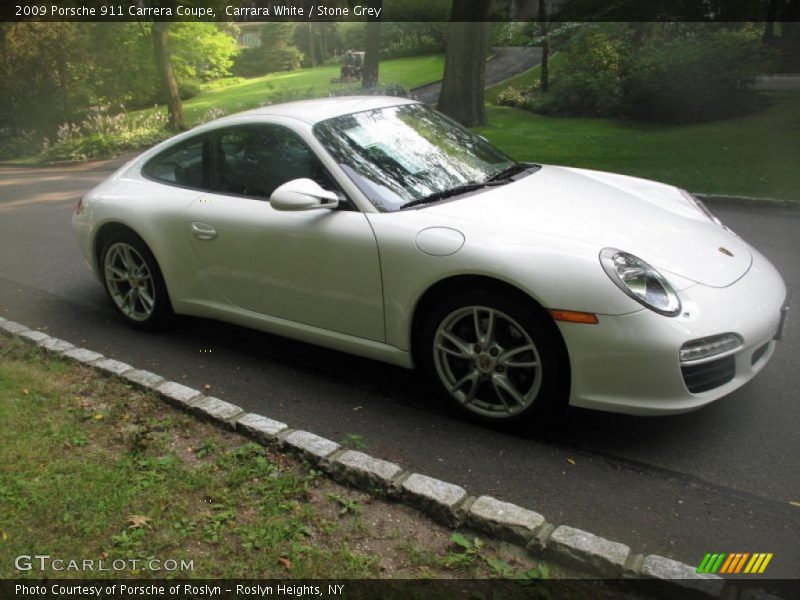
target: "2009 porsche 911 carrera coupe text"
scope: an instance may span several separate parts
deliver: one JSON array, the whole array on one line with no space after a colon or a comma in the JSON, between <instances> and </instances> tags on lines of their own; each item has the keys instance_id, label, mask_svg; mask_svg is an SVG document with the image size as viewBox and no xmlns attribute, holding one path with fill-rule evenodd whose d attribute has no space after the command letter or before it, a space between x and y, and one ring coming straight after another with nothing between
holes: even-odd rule
<instances>
[{"instance_id":1,"label":"2009 porsche 911 carrera coupe text","mask_svg":"<svg viewBox=\"0 0 800 600\"><path fill-rule=\"evenodd\" d=\"M753 377L771 359L788 307L786 287L771 263L723 225L691 194L668 185L609 173L515 162L479 137L419 103L398 98L354 97L305 101L267 107L224 118L172 138L130 162L82 199L72 219L82 252L121 315L135 328L160 328L174 313L211 317L404 366L422 365L453 404L475 418L496 422L528 418L542 409L570 405L635 414L669 414L698 408L733 391Z\"/></svg>"}]
</instances>

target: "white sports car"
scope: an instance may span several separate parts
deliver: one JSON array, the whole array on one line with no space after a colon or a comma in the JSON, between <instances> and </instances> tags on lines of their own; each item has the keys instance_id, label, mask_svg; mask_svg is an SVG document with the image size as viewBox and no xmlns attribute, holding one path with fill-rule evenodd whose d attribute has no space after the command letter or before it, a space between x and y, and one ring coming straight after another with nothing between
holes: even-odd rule
<instances>
[{"instance_id":1,"label":"white sports car","mask_svg":"<svg viewBox=\"0 0 800 600\"><path fill-rule=\"evenodd\" d=\"M569 405L634 414L669 414L698 408L735 390L761 370L773 354L788 308L787 290L779 274L762 255L724 226L691 194L666 184L602 172L516 162L476 135L416 101L384 97L353 97L303 101L261 108L217 120L170 139L134 159L82 198L72 219L81 250L121 315L136 328L162 327L174 313L210 317L411 368L420 363L455 405L473 417L493 422L525 419L543 409Z\"/></svg>"}]
</instances>

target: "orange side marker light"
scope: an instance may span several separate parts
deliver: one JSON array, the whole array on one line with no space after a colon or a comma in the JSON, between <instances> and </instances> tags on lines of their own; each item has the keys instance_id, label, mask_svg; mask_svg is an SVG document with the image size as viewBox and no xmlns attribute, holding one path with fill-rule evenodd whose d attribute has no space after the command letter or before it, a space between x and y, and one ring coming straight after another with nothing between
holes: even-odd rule
<instances>
[{"instance_id":1,"label":"orange side marker light","mask_svg":"<svg viewBox=\"0 0 800 600\"><path fill-rule=\"evenodd\" d=\"M561 310L550 310L549 312L556 321L561 321L588 324L598 324L598 319L595 314L575 311Z\"/></svg>"}]
</instances>

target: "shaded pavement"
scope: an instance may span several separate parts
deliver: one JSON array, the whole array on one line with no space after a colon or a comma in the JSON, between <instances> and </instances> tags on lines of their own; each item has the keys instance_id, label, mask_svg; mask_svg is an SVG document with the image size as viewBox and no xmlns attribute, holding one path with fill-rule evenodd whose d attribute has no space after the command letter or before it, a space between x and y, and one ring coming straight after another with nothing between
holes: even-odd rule
<instances>
[{"instance_id":1,"label":"shaded pavement","mask_svg":"<svg viewBox=\"0 0 800 600\"><path fill-rule=\"evenodd\" d=\"M535 47L504 47L491 49L491 58L487 61L485 85L488 87L515 76L534 67L540 63L542 58L541 48ZM441 89L442 82L440 81L410 90L412 95L421 101L430 104L435 104L438 100Z\"/></svg>"}]
</instances>

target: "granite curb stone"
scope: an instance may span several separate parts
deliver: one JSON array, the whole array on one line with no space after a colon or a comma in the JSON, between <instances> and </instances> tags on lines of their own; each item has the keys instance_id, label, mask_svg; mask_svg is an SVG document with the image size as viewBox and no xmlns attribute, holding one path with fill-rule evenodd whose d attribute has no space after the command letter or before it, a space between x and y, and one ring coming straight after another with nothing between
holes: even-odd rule
<instances>
[{"instance_id":1,"label":"granite curb stone","mask_svg":"<svg viewBox=\"0 0 800 600\"><path fill-rule=\"evenodd\" d=\"M668 582L673 586L675 591L684 594L694 592L702 596L715 598L721 595L725 586L725 580L717 575L707 574L698 574L695 568L675 560L657 555L649 555L644 558L641 569L641 576Z\"/></svg>"},{"instance_id":2,"label":"granite curb stone","mask_svg":"<svg viewBox=\"0 0 800 600\"><path fill-rule=\"evenodd\" d=\"M412 473L401 485L402 496L429 514L451 526L458 525L461 520L458 513L458 506L468 497L465 489L459 486L417 473Z\"/></svg>"},{"instance_id":3,"label":"granite curb stone","mask_svg":"<svg viewBox=\"0 0 800 600\"><path fill-rule=\"evenodd\" d=\"M281 436L283 444L293 449L312 462L317 463L330 456L341 448L340 444L306 431L296 430Z\"/></svg>"},{"instance_id":4,"label":"granite curb stone","mask_svg":"<svg viewBox=\"0 0 800 600\"><path fill-rule=\"evenodd\" d=\"M76 348L74 345L62 339L47 336L49 337L38 342L37 345L48 351L62 354L65 352Z\"/></svg>"},{"instance_id":5,"label":"granite curb stone","mask_svg":"<svg viewBox=\"0 0 800 600\"><path fill-rule=\"evenodd\" d=\"M581 568L589 568L594 572L598 572L605 577L620 577L631 549L623 544L611 541L588 532L565 525L556 527L545 546L545 556L550 557Z\"/></svg>"},{"instance_id":6,"label":"granite curb stone","mask_svg":"<svg viewBox=\"0 0 800 600\"><path fill-rule=\"evenodd\" d=\"M105 358L92 363L93 367L108 374L120 376L129 371L133 370L132 366L125 363L108 358Z\"/></svg>"},{"instance_id":7,"label":"granite curb stone","mask_svg":"<svg viewBox=\"0 0 800 600\"><path fill-rule=\"evenodd\" d=\"M165 379L158 375L149 371L136 369L136 370L126 372L121 376L127 380L146 390L155 390Z\"/></svg>"},{"instance_id":8,"label":"granite curb stone","mask_svg":"<svg viewBox=\"0 0 800 600\"><path fill-rule=\"evenodd\" d=\"M102 354L83 348L74 348L63 353L65 357L72 359L85 364L89 364L104 358Z\"/></svg>"},{"instance_id":9,"label":"granite curb stone","mask_svg":"<svg viewBox=\"0 0 800 600\"><path fill-rule=\"evenodd\" d=\"M229 429L234 430L236 426L236 420L239 416L244 414L244 410L240 407L215 397L203 397L192 403L190 407L191 412L203 418L214 421Z\"/></svg>"},{"instance_id":10,"label":"granite curb stone","mask_svg":"<svg viewBox=\"0 0 800 600\"><path fill-rule=\"evenodd\" d=\"M489 496L481 496L474 501L466 512L466 521L468 525L487 532L503 540L523 545L527 544L536 532L545 522L544 517L540 514L513 504L501 501Z\"/></svg>"},{"instance_id":11,"label":"granite curb stone","mask_svg":"<svg viewBox=\"0 0 800 600\"><path fill-rule=\"evenodd\" d=\"M34 330L28 330L18 333L17 336L26 339L38 344L43 341L50 338L50 336L40 331Z\"/></svg>"},{"instance_id":12,"label":"granite curb stone","mask_svg":"<svg viewBox=\"0 0 800 600\"><path fill-rule=\"evenodd\" d=\"M10 334L18 334L24 331L28 331L29 328L16 322L12 321L5 321L0 323L0 328Z\"/></svg>"},{"instance_id":13,"label":"granite curb stone","mask_svg":"<svg viewBox=\"0 0 800 600\"><path fill-rule=\"evenodd\" d=\"M271 443L278 440L278 435L288 429L287 424L253 413L247 413L237 419L235 426L237 430L262 443Z\"/></svg>"},{"instance_id":14,"label":"granite curb stone","mask_svg":"<svg viewBox=\"0 0 800 600\"><path fill-rule=\"evenodd\" d=\"M156 390L166 401L174 406L185 410L189 408L193 401L202 396L201 392L197 390L181 384L171 381L166 381L158 386Z\"/></svg>"},{"instance_id":15,"label":"granite curb stone","mask_svg":"<svg viewBox=\"0 0 800 600\"><path fill-rule=\"evenodd\" d=\"M393 483L404 470L398 465L384 460L375 458L365 453L353 450L347 450L330 461L330 470L334 477L361 489L372 490L377 487L384 491L391 491Z\"/></svg>"}]
</instances>

